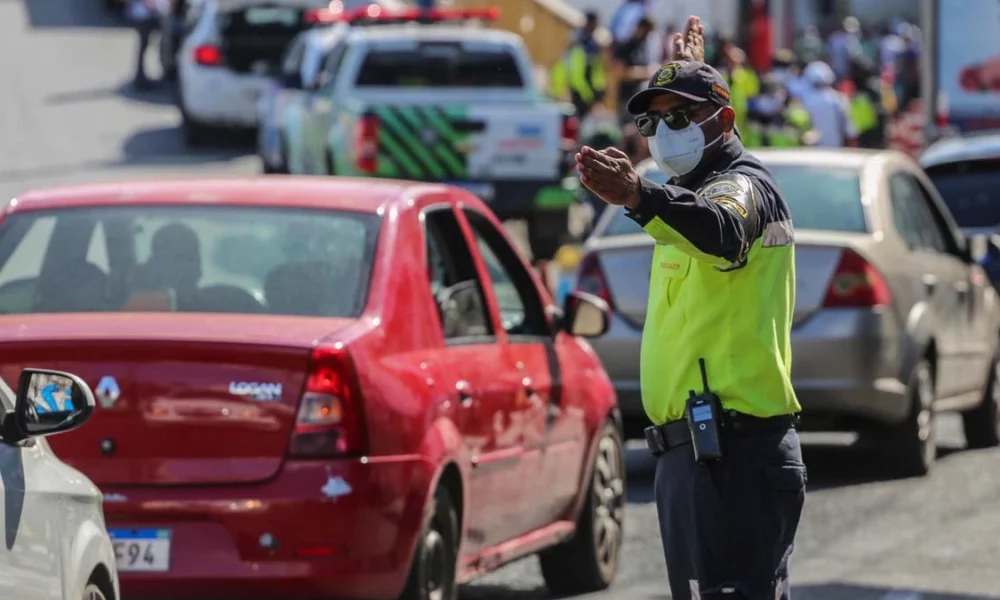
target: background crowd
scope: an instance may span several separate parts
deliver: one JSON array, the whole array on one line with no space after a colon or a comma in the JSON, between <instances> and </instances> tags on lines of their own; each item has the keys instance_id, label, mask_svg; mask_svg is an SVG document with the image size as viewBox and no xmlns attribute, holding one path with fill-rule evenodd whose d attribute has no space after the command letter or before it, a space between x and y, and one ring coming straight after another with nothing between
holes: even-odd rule
<instances>
[{"instance_id":1,"label":"background crowd","mask_svg":"<svg viewBox=\"0 0 1000 600\"><path fill-rule=\"evenodd\" d=\"M920 94L921 56L921 33L916 25L901 20L885 23L863 23L851 15L834 28L826 30L811 25L798 33L791 48L783 48L755 64L736 40L707 31L706 59L725 76L731 89L741 137L747 147L787 147L804 146L880 148L892 145L892 122L911 111ZM582 122L585 142L619 145L638 161L648 156L644 145L631 126L623 108L629 97L641 89L658 66L670 59L670 38L680 24L658 21L645 0L624 0L606 24L594 12L587 14L585 23L567 49L565 60L552 69L549 88L553 96L571 99Z\"/></svg>"}]
</instances>

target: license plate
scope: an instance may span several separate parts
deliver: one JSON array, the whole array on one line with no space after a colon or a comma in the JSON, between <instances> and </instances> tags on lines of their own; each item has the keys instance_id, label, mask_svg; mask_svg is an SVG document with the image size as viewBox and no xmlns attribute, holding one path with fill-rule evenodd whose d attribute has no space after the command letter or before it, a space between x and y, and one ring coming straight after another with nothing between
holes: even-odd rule
<instances>
[{"instance_id":1,"label":"license plate","mask_svg":"<svg viewBox=\"0 0 1000 600\"><path fill-rule=\"evenodd\" d=\"M171 531L167 529L109 529L108 533L112 541L118 571L127 572L164 572L169 570L170 560Z\"/></svg>"},{"instance_id":2,"label":"license plate","mask_svg":"<svg viewBox=\"0 0 1000 600\"><path fill-rule=\"evenodd\" d=\"M486 202L489 202L493 200L495 196L495 188L493 184L488 183L466 182L448 182L449 184L466 190Z\"/></svg>"}]
</instances>

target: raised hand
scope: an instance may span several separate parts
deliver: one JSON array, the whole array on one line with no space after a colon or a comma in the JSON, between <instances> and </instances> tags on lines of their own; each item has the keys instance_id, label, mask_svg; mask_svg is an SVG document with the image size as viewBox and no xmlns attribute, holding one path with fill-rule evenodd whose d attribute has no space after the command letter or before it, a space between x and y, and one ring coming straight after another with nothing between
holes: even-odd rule
<instances>
[{"instance_id":1,"label":"raised hand","mask_svg":"<svg viewBox=\"0 0 1000 600\"><path fill-rule=\"evenodd\" d=\"M698 16L691 15L688 19L683 33L677 33L673 34L670 44L672 51L672 60L688 60L700 62L704 62L705 54L704 27Z\"/></svg>"}]
</instances>

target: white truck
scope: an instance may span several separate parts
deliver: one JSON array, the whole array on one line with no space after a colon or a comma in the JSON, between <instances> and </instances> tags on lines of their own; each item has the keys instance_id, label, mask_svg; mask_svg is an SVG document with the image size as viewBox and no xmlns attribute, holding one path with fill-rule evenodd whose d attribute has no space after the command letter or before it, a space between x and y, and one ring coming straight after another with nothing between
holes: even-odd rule
<instances>
[{"instance_id":1,"label":"white truck","mask_svg":"<svg viewBox=\"0 0 1000 600\"><path fill-rule=\"evenodd\" d=\"M578 125L571 106L547 100L536 86L531 62L519 35L475 26L441 22L469 19L469 11L436 10L397 20L414 22L371 27L353 27L341 46L330 55L320 76L303 127L312 134L302 141L305 173L395 178L450 183L468 189L486 201L501 219L526 219L534 258L550 258L566 235L568 209L574 201L573 192L563 185L577 147Z\"/></svg>"}]
</instances>

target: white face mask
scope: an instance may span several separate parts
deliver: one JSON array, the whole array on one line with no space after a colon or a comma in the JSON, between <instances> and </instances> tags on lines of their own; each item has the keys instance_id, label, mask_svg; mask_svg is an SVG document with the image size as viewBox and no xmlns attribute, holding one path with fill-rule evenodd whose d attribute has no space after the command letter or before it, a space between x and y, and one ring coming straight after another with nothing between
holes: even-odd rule
<instances>
[{"instance_id":1,"label":"white face mask","mask_svg":"<svg viewBox=\"0 0 1000 600\"><path fill-rule=\"evenodd\" d=\"M690 122L686 128L678 130L672 130L661 120L658 125L655 135L649 139L649 147L650 153L658 165L664 172L673 177L677 177L687 174L697 167L703 156L704 150L718 143L722 138L722 134L710 142L706 144L702 125L718 116L722 109L721 107L716 113L699 123Z\"/></svg>"}]
</instances>

